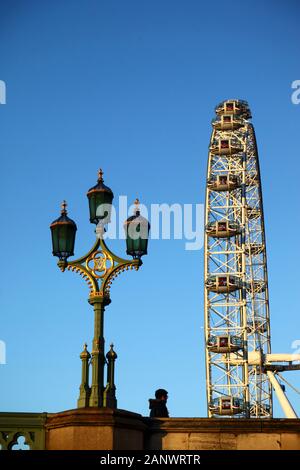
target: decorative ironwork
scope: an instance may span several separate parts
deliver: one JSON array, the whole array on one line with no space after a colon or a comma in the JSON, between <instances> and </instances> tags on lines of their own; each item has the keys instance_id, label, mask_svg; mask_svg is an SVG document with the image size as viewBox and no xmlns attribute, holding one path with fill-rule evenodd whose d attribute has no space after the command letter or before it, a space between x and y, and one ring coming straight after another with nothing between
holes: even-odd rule
<instances>
[{"instance_id":1,"label":"decorative ironwork","mask_svg":"<svg viewBox=\"0 0 300 470\"><path fill-rule=\"evenodd\" d=\"M104 228L101 225L96 228L97 239L94 245L88 253L80 258L70 262L66 260L61 260L57 263L61 271L68 270L77 273L87 282L89 289L89 303L94 307L95 323L93 345L91 354L92 376L92 383L90 388L88 384L88 375L89 363L83 358L82 367L82 380L78 402L78 407L87 407L116 406L115 388L108 393L108 389L104 387L104 367L106 362L104 351L104 307L110 303L110 288L115 278L120 274L125 271L134 269L138 270L142 263L141 259L126 260L116 255L110 251L103 239Z\"/></svg>"},{"instance_id":2,"label":"decorative ironwork","mask_svg":"<svg viewBox=\"0 0 300 470\"><path fill-rule=\"evenodd\" d=\"M87 269L92 273L95 278L99 279L103 278L106 274L107 272L113 264L113 260L106 255L108 254L101 252L103 251L97 251L87 259L86 264ZM109 266L106 265L109 264Z\"/></svg>"},{"instance_id":3,"label":"decorative ironwork","mask_svg":"<svg viewBox=\"0 0 300 470\"><path fill-rule=\"evenodd\" d=\"M120 257L111 252L104 241L105 225L110 222L112 201L114 196L112 190L104 185L102 168L98 173L98 180L96 185L89 189L87 195L89 202L90 222L96 225L96 242L87 254L69 263L68 258L74 254L75 236L77 228L75 222L67 217L66 202L62 203L61 217L53 222L50 226L52 237L52 253L59 258L58 265L62 272L66 270L78 273L87 283L89 290L88 302L94 307L94 334L91 355L87 352L86 347L80 356L82 363L82 378L78 403L78 407L91 407L116 406L115 389L113 393L104 387L104 370L106 362L104 350L104 309L110 302L110 289L113 281L119 274L130 269L138 270L142 264L141 257L147 254L148 237L150 228L149 222L140 215L139 200L135 200L135 214L127 218L124 225L126 236L127 253L132 256L134 260L127 260ZM89 384L89 366L91 362L92 368L92 379L91 388ZM133 237L134 230L138 233L138 237Z\"/></svg>"},{"instance_id":4,"label":"decorative ironwork","mask_svg":"<svg viewBox=\"0 0 300 470\"><path fill-rule=\"evenodd\" d=\"M47 415L46 413L0 413L0 450L45 450L45 426ZM22 437L23 439L23 443L21 443Z\"/></svg>"},{"instance_id":5,"label":"decorative ironwork","mask_svg":"<svg viewBox=\"0 0 300 470\"><path fill-rule=\"evenodd\" d=\"M80 274L87 283L90 291L90 297L96 296L105 297L109 297L111 284L116 277L122 272L133 269L138 270L142 263L141 259L127 260L119 257L110 251L102 237L99 238L89 252L79 259L69 262L65 260L58 261L58 265L62 272L63 271L68 270Z\"/></svg>"}]
</instances>

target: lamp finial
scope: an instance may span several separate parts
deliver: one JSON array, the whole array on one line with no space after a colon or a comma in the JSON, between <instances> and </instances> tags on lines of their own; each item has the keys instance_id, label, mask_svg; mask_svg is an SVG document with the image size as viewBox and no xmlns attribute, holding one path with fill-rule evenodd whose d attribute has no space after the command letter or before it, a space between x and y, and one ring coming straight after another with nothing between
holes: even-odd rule
<instances>
[{"instance_id":1,"label":"lamp finial","mask_svg":"<svg viewBox=\"0 0 300 470\"><path fill-rule=\"evenodd\" d=\"M102 182L104 181L103 178L103 170L100 168L98 172L98 182Z\"/></svg>"},{"instance_id":2,"label":"lamp finial","mask_svg":"<svg viewBox=\"0 0 300 470\"><path fill-rule=\"evenodd\" d=\"M67 209L66 211L67 205L67 203L64 199L61 205L61 213L62 215L66 215L67 213Z\"/></svg>"},{"instance_id":3,"label":"lamp finial","mask_svg":"<svg viewBox=\"0 0 300 470\"><path fill-rule=\"evenodd\" d=\"M134 210L135 214L138 212L140 212L140 202L138 198L136 198L134 202L135 206Z\"/></svg>"}]
</instances>

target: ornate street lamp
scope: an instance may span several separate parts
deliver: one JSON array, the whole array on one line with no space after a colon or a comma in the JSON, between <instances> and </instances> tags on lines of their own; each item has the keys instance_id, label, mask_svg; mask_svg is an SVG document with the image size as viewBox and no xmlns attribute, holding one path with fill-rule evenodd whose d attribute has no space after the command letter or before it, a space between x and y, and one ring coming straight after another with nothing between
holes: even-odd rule
<instances>
[{"instance_id":1,"label":"ornate street lamp","mask_svg":"<svg viewBox=\"0 0 300 470\"><path fill-rule=\"evenodd\" d=\"M88 191L87 195L89 202L90 222L97 225L96 231L97 237L95 244L87 254L69 263L68 257L74 255L75 234L77 229L75 222L67 217L66 202L62 204L61 216L50 225L53 248L53 255L59 258L58 265L62 272L68 270L79 273L87 283L89 288L89 303L93 306L95 319L93 345L91 354L92 374L92 383L89 387L89 370L90 356L86 346L80 356L82 363L82 378L78 403L78 407L100 407L104 406L116 407L116 403L114 379L114 362L117 357L116 353L111 349L107 356L108 364L108 382L104 388L104 368L106 363L104 347L104 309L111 302L110 295L110 288L113 281L120 273L132 269L138 270L142 264L141 257L147 253L147 248L150 225L146 219L140 215L139 200L135 202L136 206L134 215L128 218L125 223L127 254L132 256L134 260L126 260L114 254L107 246L103 238L105 230L104 226L110 222L111 208L113 197L113 191L103 184L103 172L99 169L98 178L98 183Z\"/></svg>"},{"instance_id":2,"label":"ornate street lamp","mask_svg":"<svg viewBox=\"0 0 300 470\"><path fill-rule=\"evenodd\" d=\"M101 222L105 224L110 222L111 214L111 207L114 196L112 190L104 184L103 179L103 172L101 168L98 173L98 182L94 187L90 188L87 194L89 201L90 218L90 222L94 224Z\"/></svg>"},{"instance_id":3,"label":"ornate street lamp","mask_svg":"<svg viewBox=\"0 0 300 470\"><path fill-rule=\"evenodd\" d=\"M140 203L137 198L135 201L135 211L134 215L129 217L126 221L124 225L126 236L126 241L127 249L126 253L131 256L135 259L140 259L142 256L147 254L148 238L150 227L149 221L140 215L140 209L139 205Z\"/></svg>"},{"instance_id":4,"label":"ornate street lamp","mask_svg":"<svg viewBox=\"0 0 300 470\"><path fill-rule=\"evenodd\" d=\"M74 221L70 219L67 215L67 209L66 211L67 204L64 200L61 206L61 216L53 222L50 226L52 237L53 255L59 257L60 260L67 260L68 257L74 255L75 235L76 235L77 227Z\"/></svg>"}]
</instances>

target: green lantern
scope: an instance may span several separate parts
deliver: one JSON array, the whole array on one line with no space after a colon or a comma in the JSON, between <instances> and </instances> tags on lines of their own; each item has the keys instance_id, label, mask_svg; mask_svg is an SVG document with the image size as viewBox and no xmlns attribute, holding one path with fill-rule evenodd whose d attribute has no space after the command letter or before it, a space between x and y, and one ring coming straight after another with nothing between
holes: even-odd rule
<instances>
[{"instance_id":1,"label":"green lantern","mask_svg":"<svg viewBox=\"0 0 300 470\"><path fill-rule=\"evenodd\" d=\"M88 190L87 196L89 201L90 221L92 223L97 224L101 222L104 224L109 223L111 219L111 209L112 201L114 197L112 190L103 183L103 171L100 169L98 173L98 180L97 184L93 187Z\"/></svg>"},{"instance_id":2,"label":"green lantern","mask_svg":"<svg viewBox=\"0 0 300 470\"><path fill-rule=\"evenodd\" d=\"M135 204L135 214L127 219L124 225L126 236L126 242L127 248L126 253L134 258L140 258L142 256L147 254L148 238L150 229L150 225L147 219L146 219L140 215L139 201L140 200L136 199Z\"/></svg>"},{"instance_id":3,"label":"green lantern","mask_svg":"<svg viewBox=\"0 0 300 470\"><path fill-rule=\"evenodd\" d=\"M66 209L67 205L66 201L63 201L62 206L61 212L61 216L53 222L50 226L52 237L53 256L57 256L61 260L66 260L69 256L73 256L74 254L75 237L77 228L75 222L68 217Z\"/></svg>"}]
</instances>

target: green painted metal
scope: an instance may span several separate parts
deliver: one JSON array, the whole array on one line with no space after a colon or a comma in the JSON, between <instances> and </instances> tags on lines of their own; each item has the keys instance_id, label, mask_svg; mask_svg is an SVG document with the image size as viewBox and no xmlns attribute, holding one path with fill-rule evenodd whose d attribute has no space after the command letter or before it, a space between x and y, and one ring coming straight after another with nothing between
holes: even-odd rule
<instances>
[{"instance_id":1,"label":"green painted metal","mask_svg":"<svg viewBox=\"0 0 300 470\"><path fill-rule=\"evenodd\" d=\"M74 221L67 216L67 209L66 211L67 204L64 200L62 204L61 216L53 222L50 226L52 238L52 251L53 255L59 257L59 259L64 260L71 256L75 255L74 254L75 238L77 227Z\"/></svg>"},{"instance_id":2,"label":"green painted metal","mask_svg":"<svg viewBox=\"0 0 300 470\"><path fill-rule=\"evenodd\" d=\"M79 397L77 403L78 407L99 407L116 405L115 390L109 388L106 394L105 404L104 401L104 371L106 362L105 355L104 324L104 315L105 307L111 302L110 295L110 288L113 281L120 273L130 269L138 270L142 263L141 259L126 260L114 254L107 246L102 237L104 230L87 254L75 260L70 262L65 259L58 261L58 265L62 272L67 270L79 273L88 284L90 292L88 300L93 307L94 311L94 335L91 355L92 375L92 381L90 389L87 377L89 365L86 358L82 359L82 378Z\"/></svg>"},{"instance_id":3,"label":"green painted metal","mask_svg":"<svg viewBox=\"0 0 300 470\"><path fill-rule=\"evenodd\" d=\"M110 349L106 356L108 362L107 373L107 383L106 387L104 391L104 397L103 399L105 407L113 408L117 408L116 389L114 378L115 376L115 360L117 359L117 355L113 348L113 344L111 344Z\"/></svg>"},{"instance_id":4,"label":"green painted metal","mask_svg":"<svg viewBox=\"0 0 300 470\"><path fill-rule=\"evenodd\" d=\"M126 237L126 246L127 248L126 253L134 258L140 258L147 254L148 238L150 229L150 225L147 219L141 216L140 211L139 204L139 200L136 198L135 205L134 215L131 216L125 221L124 226Z\"/></svg>"},{"instance_id":5,"label":"green painted metal","mask_svg":"<svg viewBox=\"0 0 300 470\"><path fill-rule=\"evenodd\" d=\"M85 344L84 349L80 355L80 359L82 360L82 379L80 387L80 393L78 401L78 408L82 408L87 407L89 406L90 392L91 391L89 385L89 363L91 356L87 349L87 344Z\"/></svg>"},{"instance_id":6,"label":"green painted metal","mask_svg":"<svg viewBox=\"0 0 300 470\"><path fill-rule=\"evenodd\" d=\"M114 254L107 246L102 237L98 239L87 254L73 261L69 262L66 260L59 260L57 264L61 271L69 270L80 274L86 281L90 289L90 297L97 295L106 298L108 303L110 303L110 295L109 297L110 286L115 277L125 270L132 269L138 270L142 263L141 259L126 260ZM108 269L103 269L104 273L102 277L95 276L95 272L87 266L89 260L91 261L96 254L103 255L111 265Z\"/></svg>"},{"instance_id":7,"label":"green painted metal","mask_svg":"<svg viewBox=\"0 0 300 470\"><path fill-rule=\"evenodd\" d=\"M18 441L18 437L24 436L25 440L25 445L29 446L30 450L45 450L45 425L47 417L47 413L0 413L0 444L1 450L13 450Z\"/></svg>"},{"instance_id":8,"label":"green painted metal","mask_svg":"<svg viewBox=\"0 0 300 470\"><path fill-rule=\"evenodd\" d=\"M104 376L105 359L104 352L105 342L103 333L104 329L104 313L105 305L103 297L94 297L88 301L94 306L94 334L92 354L92 377L91 392L89 406L94 407L103 407Z\"/></svg>"},{"instance_id":9,"label":"green painted metal","mask_svg":"<svg viewBox=\"0 0 300 470\"><path fill-rule=\"evenodd\" d=\"M104 325L104 315L105 307L111 302L110 295L110 290L113 280L121 273L130 269L138 270L142 263L140 257L147 253L147 247L150 225L147 220L140 216L139 201L135 201L136 207L134 216L126 220L125 227L127 238L127 253L133 256L134 260L126 260L114 254L107 246L104 240L104 225L110 221L111 204L114 196L112 190L103 184L103 172L100 168L98 175L98 182L94 187L90 188L87 194L90 212L90 222L97 225L96 230L97 240L87 254L69 263L68 257L73 255L76 229L76 224L67 217L65 200L62 205L61 217L51 224L53 247L53 254L59 257L58 266L62 272L67 270L79 273L87 283L90 291L88 300L94 310L94 335L91 354L92 376L91 388L89 385L89 368L90 356L86 348L80 355L82 362L82 373L79 397L77 403L78 407L100 407L105 406L116 407L116 403L114 379L114 359L110 358L108 362L108 385L104 388L104 370L106 362L105 354ZM134 240L131 229L136 227L139 234L138 240Z\"/></svg>"},{"instance_id":10,"label":"green painted metal","mask_svg":"<svg viewBox=\"0 0 300 470\"><path fill-rule=\"evenodd\" d=\"M89 202L90 222L96 224L101 220L105 223L109 223L111 219L111 209L112 201L114 197L112 190L103 183L103 171L100 169L98 173L98 181L96 185L89 189L87 195Z\"/></svg>"}]
</instances>

